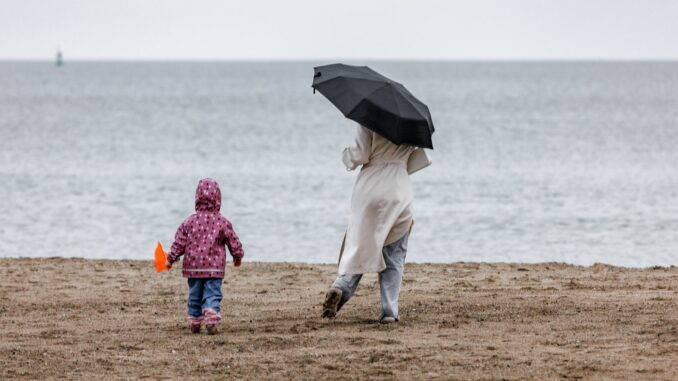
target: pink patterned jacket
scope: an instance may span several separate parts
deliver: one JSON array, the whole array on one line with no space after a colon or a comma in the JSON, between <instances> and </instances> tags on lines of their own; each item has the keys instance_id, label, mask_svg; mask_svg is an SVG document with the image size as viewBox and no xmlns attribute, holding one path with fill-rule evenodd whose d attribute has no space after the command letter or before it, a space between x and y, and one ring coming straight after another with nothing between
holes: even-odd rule
<instances>
[{"instance_id":1,"label":"pink patterned jacket","mask_svg":"<svg viewBox=\"0 0 678 381\"><path fill-rule=\"evenodd\" d=\"M221 192L218 184L214 179L207 178L199 181L195 197L195 213L188 217L179 227L175 235L175 240L171 247L171 251L168 257L168 262L173 263L184 255L182 276L189 278L223 278L226 261L226 251L224 245L228 246L230 252L233 258L242 258L244 254L242 245L231 224L225 217L220 214L221 200Z\"/></svg>"}]
</instances>

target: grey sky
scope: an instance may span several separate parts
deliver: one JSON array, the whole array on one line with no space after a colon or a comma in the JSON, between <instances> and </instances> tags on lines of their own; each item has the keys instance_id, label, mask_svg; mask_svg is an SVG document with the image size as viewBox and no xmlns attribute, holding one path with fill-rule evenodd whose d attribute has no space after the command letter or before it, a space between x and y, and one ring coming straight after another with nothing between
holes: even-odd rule
<instances>
[{"instance_id":1,"label":"grey sky","mask_svg":"<svg viewBox=\"0 0 678 381\"><path fill-rule=\"evenodd\" d=\"M347 59L579 59L678 59L678 0L342 0L338 1L304 0L0 0L0 59L51 59L57 46L61 46L68 59L262 59L340 58Z\"/></svg>"}]
</instances>

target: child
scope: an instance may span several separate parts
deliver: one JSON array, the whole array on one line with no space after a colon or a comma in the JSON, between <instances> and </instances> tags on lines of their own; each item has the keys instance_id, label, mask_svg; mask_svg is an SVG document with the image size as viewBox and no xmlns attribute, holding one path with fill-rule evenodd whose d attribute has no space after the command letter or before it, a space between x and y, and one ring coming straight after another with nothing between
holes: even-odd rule
<instances>
[{"instance_id":1,"label":"child","mask_svg":"<svg viewBox=\"0 0 678 381\"><path fill-rule=\"evenodd\" d=\"M191 332L199 333L203 322L209 334L214 334L218 333L217 323L221 320L220 309L220 303L222 299L222 293L221 289L226 260L226 252L223 245L227 245L234 260L234 266L239 268L244 254L241 244L230 222L220 214L221 200L221 194L218 183L214 179L207 178L199 181L195 197L195 213L188 217L178 228L166 264L169 267L184 254L182 274L188 279L188 314L187 319Z\"/></svg>"}]
</instances>

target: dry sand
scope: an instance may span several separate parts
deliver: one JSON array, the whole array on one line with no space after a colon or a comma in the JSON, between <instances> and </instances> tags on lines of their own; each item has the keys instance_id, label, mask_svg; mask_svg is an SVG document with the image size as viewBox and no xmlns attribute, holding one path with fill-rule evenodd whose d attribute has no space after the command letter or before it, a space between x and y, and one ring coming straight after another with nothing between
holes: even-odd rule
<instances>
[{"instance_id":1,"label":"dry sand","mask_svg":"<svg viewBox=\"0 0 678 381\"><path fill-rule=\"evenodd\" d=\"M581 267L558 264L521 265L515 264L490 264L408 265L401 300L401 323L385 326L375 322L379 314L378 285L374 276L364 278L357 295L333 321L320 320L322 297L334 274L334 265L244 263L240 269L228 268L223 290L223 333L215 336L191 334L184 325L186 286L177 267L170 273L156 274L150 261L100 261L73 259L0 259L0 379L139 379L464 379L678 379L678 268L626 269L600 265Z\"/></svg>"}]
</instances>

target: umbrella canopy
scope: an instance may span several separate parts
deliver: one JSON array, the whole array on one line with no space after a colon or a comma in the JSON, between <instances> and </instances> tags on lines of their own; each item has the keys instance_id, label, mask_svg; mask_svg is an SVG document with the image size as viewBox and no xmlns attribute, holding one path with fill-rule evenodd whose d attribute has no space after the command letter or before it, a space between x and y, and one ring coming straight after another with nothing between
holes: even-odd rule
<instances>
[{"instance_id":1,"label":"umbrella canopy","mask_svg":"<svg viewBox=\"0 0 678 381\"><path fill-rule=\"evenodd\" d=\"M312 87L319 91L343 113L346 117L355 121L398 145L403 144L433 149L431 136L434 131L434 127L428 107L416 98L402 85L380 74L366 66L354 66L342 64L333 64L314 68L315 72Z\"/></svg>"}]
</instances>

